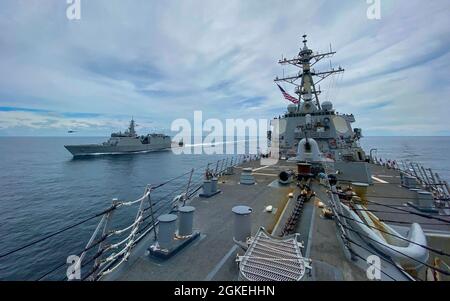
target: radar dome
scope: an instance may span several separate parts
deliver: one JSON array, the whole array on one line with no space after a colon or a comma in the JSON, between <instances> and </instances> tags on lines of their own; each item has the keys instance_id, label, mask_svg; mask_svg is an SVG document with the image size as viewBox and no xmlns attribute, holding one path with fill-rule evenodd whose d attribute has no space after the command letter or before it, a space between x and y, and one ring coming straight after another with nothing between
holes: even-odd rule
<instances>
[{"instance_id":1,"label":"radar dome","mask_svg":"<svg viewBox=\"0 0 450 301\"><path fill-rule=\"evenodd\" d=\"M331 111L333 108L333 104L329 101L324 101L322 104L322 109L326 111Z\"/></svg>"},{"instance_id":2,"label":"radar dome","mask_svg":"<svg viewBox=\"0 0 450 301\"><path fill-rule=\"evenodd\" d=\"M293 113L297 111L297 105L293 104L289 104L287 108L287 109L289 113Z\"/></svg>"}]
</instances>

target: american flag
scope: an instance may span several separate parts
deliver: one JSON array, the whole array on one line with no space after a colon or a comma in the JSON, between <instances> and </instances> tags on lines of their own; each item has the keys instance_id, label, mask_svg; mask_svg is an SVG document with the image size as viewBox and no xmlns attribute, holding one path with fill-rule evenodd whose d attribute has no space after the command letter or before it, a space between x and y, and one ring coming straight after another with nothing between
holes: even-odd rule
<instances>
[{"instance_id":1,"label":"american flag","mask_svg":"<svg viewBox=\"0 0 450 301\"><path fill-rule=\"evenodd\" d=\"M294 97L289 94L278 84L277 85L282 93L285 99L295 104L298 104L298 99Z\"/></svg>"}]
</instances>

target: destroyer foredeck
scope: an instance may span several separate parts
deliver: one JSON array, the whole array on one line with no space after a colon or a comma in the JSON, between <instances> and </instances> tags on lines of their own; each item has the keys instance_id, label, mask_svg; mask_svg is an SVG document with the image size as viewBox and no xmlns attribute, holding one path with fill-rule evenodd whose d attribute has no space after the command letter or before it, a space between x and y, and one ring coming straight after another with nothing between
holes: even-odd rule
<instances>
[{"instance_id":1,"label":"destroyer foredeck","mask_svg":"<svg viewBox=\"0 0 450 301\"><path fill-rule=\"evenodd\" d=\"M202 198L189 193L189 183L187 191L166 203L172 214L186 201L196 209L194 216L194 228L201 233L200 237L172 257L164 261L153 258L146 251L149 247L169 253L176 248L169 243L177 239L174 228L175 216L158 212L173 223L156 226L153 214L147 215L154 221L142 227L153 226L151 231L144 229L135 247L134 232L129 236L128 243L118 254L99 262L100 271L93 271L93 279L148 280L357 280L404 280L445 279L450 273L446 261L450 253L450 190L447 182L441 180L438 174L413 162L383 161L373 155L374 149L367 154L360 144L363 129L351 127L356 120L354 115L338 113L331 101L319 101L321 92L316 85L329 76L345 72L341 67L320 71L314 70L317 62L335 55L334 51L319 53L309 48L305 34L299 52L291 59L283 58L278 63L299 69L293 76L275 77L275 81L286 100L291 101L283 115L274 118L267 134L268 148L266 154L243 155L236 161L217 163L214 171L207 167L201 184L197 189L203 188ZM272 166L263 166L258 163L261 156L282 159ZM140 198L140 210L133 225L136 231L141 225L144 198ZM283 87L282 83L294 86L297 97L289 95ZM160 236L157 244L152 245L156 229L166 235ZM235 169L234 175L223 176L228 168ZM152 209L151 188L147 188L147 196ZM115 258L120 261L110 268Z\"/></svg>"},{"instance_id":2,"label":"destroyer foredeck","mask_svg":"<svg viewBox=\"0 0 450 301\"><path fill-rule=\"evenodd\" d=\"M108 280L237 280L239 270L235 259L238 254L245 253L233 243L232 236L233 221L231 207L238 205L246 205L252 207L252 233L256 232L261 225L277 234L293 208L286 199L291 191L296 195L300 191L294 184L283 186L278 185L277 174L288 167L294 168L294 163L282 162L276 165L264 168L265 175L255 172L256 185L239 185L240 169L236 168L235 174L219 177L219 188L223 192L210 198L194 198L189 204L196 207L194 228L202 233L200 238L171 258L165 261L150 257L146 250L153 241L153 234L139 243L129 261L124 263L117 271L103 279ZM303 255L312 259L312 273L303 280L367 280L364 269L367 264L359 259L352 261L346 257L337 233L334 221L323 217L321 213L321 209L317 207L318 201L325 201L327 196L325 188L314 181L311 186L316 193L316 199L306 203L296 228L304 244ZM377 202L394 206L405 206L399 199L411 197L411 192L400 186L397 171L371 164L373 174L390 176L389 184L375 184L370 187L370 193ZM449 244L445 244L446 237L437 237L432 234L450 230L448 224L430 226L425 224L424 228L427 234L432 235L431 246L435 244L440 247L444 244L450 252ZM403 221L408 222L419 221L424 223L424 217L409 215L396 215L396 221L401 216ZM256 169L260 167L257 160L240 166ZM271 205L275 209L270 213L265 211L265 207ZM368 254L367 250L359 248L359 252ZM391 217L380 213L380 218ZM410 206L405 209L414 210ZM388 197L393 195L397 198Z\"/></svg>"}]
</instances>

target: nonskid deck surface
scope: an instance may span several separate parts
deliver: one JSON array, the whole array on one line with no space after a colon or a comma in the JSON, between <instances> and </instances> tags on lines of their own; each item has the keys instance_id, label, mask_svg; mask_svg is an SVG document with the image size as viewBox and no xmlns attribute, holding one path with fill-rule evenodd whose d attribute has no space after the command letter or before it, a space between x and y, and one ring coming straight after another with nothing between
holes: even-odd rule
<instances>
[{"instance_id":1,"label":"nonskid deck surface","mask_svg":"<svg viewBox=\"0 0 450 301\"><path fill-rule=\"evenodd\" d=\"M129 261L123 264L118 270L103 279L108 280L237 280L239 272L235 261L237 254L242 256L244 252L233 243L233 215L230 209L237 205L246 205L252 207L252 235L262 226L275 235L279 235L283 226L293 209L296 196L299 192L295 185L285 186L278 185L278 175L282 170L295 169L295 163L281 161L275 166L263 167L256 161L237 167L234 175L220 177L219 182L219 189L223 192L210 198L194 198L190 204L196 208L193 228L201 232L201 236L194 242L168 260L163 261L149 257L144 251L154 242L151 234L137 246ZM305 281L328 280L367 280L366 271L367 263L359 258L350 260L344 251L341 240L338 236L336 224L333 220L324 219L318 206L318 201L326 201L327 197L326 188L313 181L312 187L318 197L306 203L297 225L296 230L304 244L303 255L312 259L312 274L304 277ZM404 205L411 197L411 191L400 186L399 173L379 166L371 165L374 176L388 183L376 183L368 189L369 200L414 211L412 207ZM450 231L448 225L427 225L431 220L409 214L391 214L387 216L377 212L380 218L392 218L398 221L424 223L423 227L427 233L430 246L450 252L450 244L448 238ZM252 167L257 184L249 186L239 184L239 176L243 167ZM358 242L364 245L366 249L354 246L354 250L364 258L377 252L358 237L352 237ZM398 279L407 279L396 269L382 260L382 269ZM265 207L270 205L275 208L271 214L264 211ZM406 234L408 225L402 225L398 230ZM371 205L369 209L376 208L385 211L394 211L385 207L381 209ZM294 199L287 198L290 192L294 193ZM383 274L381 280L392 280ZM425 269L419 275L423 280ZM434 258L430 255L430 263Z\"/></svg>"},{"instance_id":2,"label":"nonskid deck surface","mask_svg":"<svg viewBox=\"0 0 450 301\"><path fill-rule=\"evenodd\" d=\"M297 227L296 232L303 233L309 230L310 234L305 256L311 258L312 262L312 277L308 280L331 281L339 281L344 280L348 281L357 280L368 280L363 270L348 260L344 252L341 240L338 237L336 225L333 219L325 219L322 215L321 210L318 206L318 201L326 202L326 190L314 182L312 188L316 194L316 200L306 206L312 207L310 220L313 225L303 222L307 218L304 214Z\"/></svg>"},{"instance_id":3,"label":"nonskid deck surface","mask_svg":"<svg viewBox=\"0 0 450 301\"><path fill-rule=\"evenodd\" d=\"M382 182L374 180L374 185L369 187L367 194L369 199L374 203L369 203L368 208L375 211L378 217L385 220L396 221L399 223L387 222L396 225L403 226L407 225L402 223L410 223L415 222L420 224L426 233L435 233L446 232L450 236L450 224L441 221L429 219L418 215L410 214L406 214L401 210L406 210L420 214L423 213L429 214L431 213L418 211L414 207L406 205L409 202L414 202L416 197L416 193L405 188L400 185L400 172L377 165L370 165L373 176L377 179L382 180ZM450 222L450 217L445 215L434 214L435 216ZM402 209L397 210L384 206L385 205Z\"/></svg>"}]
</instances>

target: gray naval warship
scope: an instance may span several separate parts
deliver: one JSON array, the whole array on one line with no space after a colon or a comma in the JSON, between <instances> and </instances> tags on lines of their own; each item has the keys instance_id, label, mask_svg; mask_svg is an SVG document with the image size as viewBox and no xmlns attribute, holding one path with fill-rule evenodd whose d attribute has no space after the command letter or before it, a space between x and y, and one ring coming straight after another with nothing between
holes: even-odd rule
<instances>
[{"instance_id":1,"label":"gray naval warship","mask_svg":"<svg viewBox=\"0 0 450 301\"><path fill-rule=\"evenodd\" d=\"M272 123L278 135L277 142L281 157L291 157L296 155L299 142L304 138L311 138L325 157L337 161L354 161L361 162L366 160L365 154L358 142L362 135L361 129L357 128L352 130L351 123L355 122L354 114L336 114L331 101L319 102L320 89L316 89L317 84L332 75L345 71L340 67L325 71L318 72L311 68L321 60L336 53L331 51L324 53L315 53L307 47L306 35L304 38L304 45L297 57L289 60L285 58L278 62L282 65L291 65L302 69L302 73L282 78L276 78L274 82L285 82L295 86L295 92L299 98L293 98L287 94L287 99L296 103L288 105L286 113ZM319 77L318 81L314 81L313 77ZM268 135L269 140L272 135L271 130ZM282 92L287 93L279 86Z\"/></svg>"},{"instance_id":2,"label":"gray naval warship","mask_svg":"<svg viewBox=\"0 0 450 301\"><path fill-rule=\"evenodd\" d=\"M125 154L166 150L171 148L171 137L163 134L149 134L141 136L138 136L135 130L135 121L132 119L127 130L123 132L112 133L109 140L100 144L70 145L66 145L64 146L74 157L83 156L103 154Z\"/></svg>"},{"instance_id":3,"label":"gray naval warship","mask_svg":"<svg viewBox=\"0 0 450 301\"><path fill-rule=\"evenodd\" d=\"M311 68L315 63L334 54L333 50L322 54L310 50L304 35L303 44L294 59L281 59L280 64L291 64L301 70L293 77L276 78L275 82L286 81L293 84L298 96L283 115L273 119L270 134L271 145L267 152L229 156L216 162L211 162L201 169L193 169L177 177L148 185L139 199L131 201L114 199L110 208L97 215L100 220L91 237L69 270L66 280L162 280L305 281L329 280L436 281L450 279L450 196L448 184L433 171L411 161L398 162L375 157L372 150L368 154L358 145L362 135L360 129L352 129L353 116L336 113L330 102L320 103L314 79L320 80L337 72L343 72L342 68L319 72ZM134 218L124 225L123 219L119 225L114 218L121 209L135 210ZM53 271L68 267L64 262ZM38 279L46 279L50 272Z\"/></svg>"}]
</instances>

